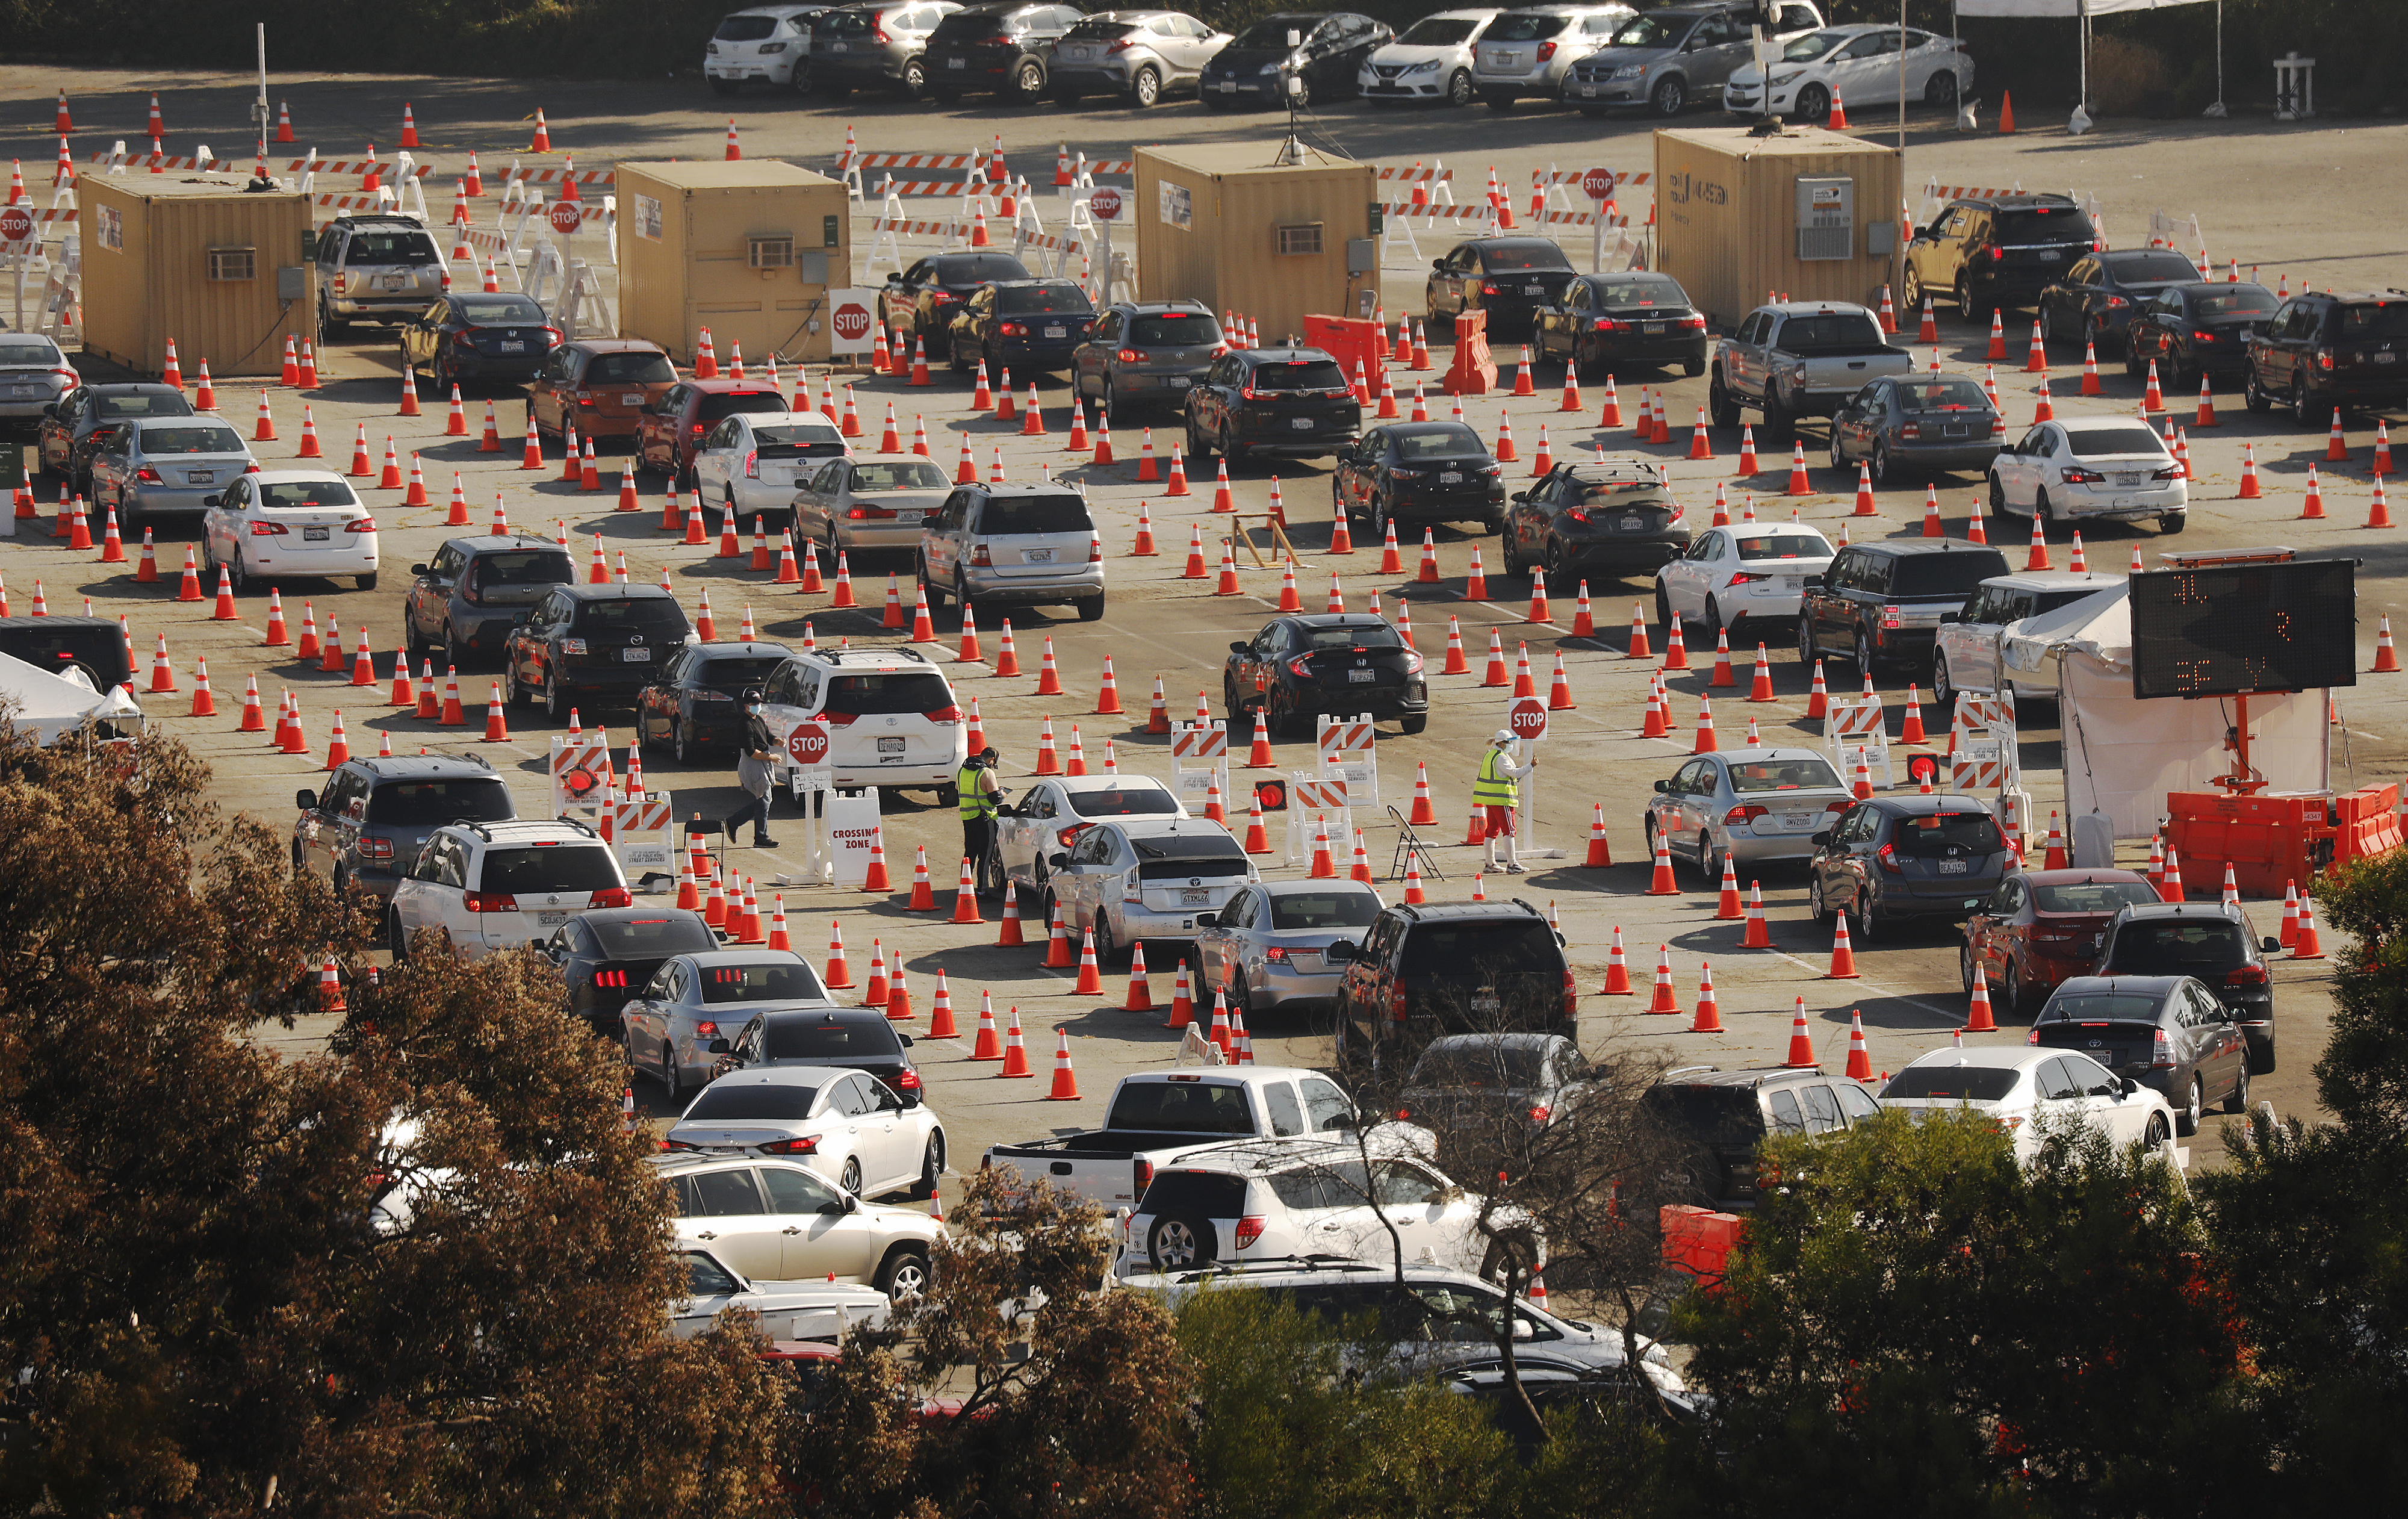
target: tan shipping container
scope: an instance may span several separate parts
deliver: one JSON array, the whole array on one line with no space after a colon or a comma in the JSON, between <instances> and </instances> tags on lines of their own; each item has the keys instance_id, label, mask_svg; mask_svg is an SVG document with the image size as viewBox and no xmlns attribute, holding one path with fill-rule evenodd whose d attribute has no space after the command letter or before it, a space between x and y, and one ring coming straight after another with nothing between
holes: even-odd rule
<instances>
[{"instance_id":1,"label":"tan shipping container","mask_svg":"<svg viewBox=\"0 0 2408 1519\"><path fill-rule=\"evenodd\" d=\"M739 344L750 363L759 364L773 353L789 362L825 362L831 354L827 293L852 286L850 205L844 183L780 161L766 160L631 163L617 164L620 336L649 339L689 366L702 328L711 331L715 357L724 365Z\"/></svg>"},{"instance_id":2,"label":"tan shipping container","mask_svg":"<svg viewBox=\"0 0 2408 1519\"><path fill-rule=\"evenodd\" d=\"M1880 289L1894 279L1902 191L1902 159L1896 150L1818 127L1788 127L1778 136L1759 136L1744 126L1662 129L1654 133L1659 269L1677 279L1714 323L1729 327L1776 291L1792 299L1878 303Z\"/></svg>"},{"instance_id":3,"label":"tan shipping container","mask_svg":"<svg viewBox=\"0 0 2408 1519\"><path fill-rule=\"evenodd\" d=\"M1380 194L1374 165L1312 156L1294 167L1272 165L1277 144L1254 146L1140 147L1136 150L1135 191L1113 234L1119 243L1134 223L1139 289L1143 300L1197 299L1217 313L1235 309L1257 323L1266 343L1303 332L1305 315L1354 316L1357 292L1377 292L1379 280L1372 212Z\"/></svg>"},{"instance_id":4,"label":"tan shipping container","mask_svg":"<svg viewBox=\"0 0 2408 1519\"><path fill-rule=\"evenodd\" d=\"M190 380L206 358L215 379L279 374L286 336L315 337L314 278L304 250L313 223L308 198L295 192L244 193L242 174L145 175L86 173L78 179L85 351L150 376L163 371L167 340L175 339L180 369Z\"/></svg>"}]
</instances>

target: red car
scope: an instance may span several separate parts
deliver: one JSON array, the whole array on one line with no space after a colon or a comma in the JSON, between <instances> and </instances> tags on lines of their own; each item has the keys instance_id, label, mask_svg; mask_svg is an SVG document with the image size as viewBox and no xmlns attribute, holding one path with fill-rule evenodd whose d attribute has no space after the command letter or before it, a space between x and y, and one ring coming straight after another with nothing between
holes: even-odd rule
<instances>
[{"instance_id":1,"label":"red car","mask_svg":"<svg viewBox=\"0 0 2408 1519\"><path fill-rule=\"evenodd\" d=\"M564 413L581 436L596 438L637 437L644 415L671 387L679 377L666 353L656 345L642 339L595 338L570 341L552 348L529 389L528 403L538 434L555 440L562 438Z\"/></svg>"},{"instance_id":2,"label":"red car","mask_svg":"<svg viewBox=\"0 0 2408 1519\"><path fill-rule=\"evenodd\" d=\"M1970 995L1977 966L1984 971L1998 1019L2028 1017L2058 983L2071 977L2092 974L2104 931L2118 910L2127 905L2159 901L2159 896L2144 875L2121 868L2067 869L2008 872L1964 924L1965 944L1960 953L1960 977Z\"/></svg>"},{"instance_id":3,"label":"red car","mask_svg":"<svg viewBox=\"0 0 2408 1519\"><path fill-rule=\"evenodd\" d=\"M717 421L738 412L781 412L788 409L788 401L775 388L753 381L719 378L708 380L683 380L671 386L638 420L637 443L639 467L672 475L681 488L693 485L692 467L696 448Z\"/></svg>"}]
</instances>

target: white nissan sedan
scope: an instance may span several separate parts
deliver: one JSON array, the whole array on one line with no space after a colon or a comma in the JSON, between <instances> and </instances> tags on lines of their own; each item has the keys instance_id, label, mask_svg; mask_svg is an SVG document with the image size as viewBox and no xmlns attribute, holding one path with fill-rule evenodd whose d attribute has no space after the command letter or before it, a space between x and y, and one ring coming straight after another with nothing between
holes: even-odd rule
<instances>
[{"instance_id":1,"label":"white nissan sedan","mask_svg":"<svg viewBox=\"0 0 2408 1519\"><path fill-rule=\"evenodd\" d=\"M2173 1135L2173 1111L2162 1093L2118 1076L2081 1053L2045 1046L1943 1048L1920 1056L1893 1076L1877 1095L1881 1106L1918 1113L1966 1107L1988 1115L2009 1130L2018 1160L2028 1163L2040 1150L2039 1125L2084 1124L2100 1129L2114 1146L2139 1141L2155 1148Z\"/></svg>"},{"instance_id":2,"label":"white nissan sedan","mask_svg":"<svg viewBox=\"0 0 2408 1519\"><path fill-rule=\"evenodd\" d=\"M1993 514L2038 515L2044 523L2089 521L2133 521L2155 517L2163 532L2180 532L2186 523L2187 498L2185 474L2158 433L2138 417L2063 418L2033 425L2014 447L1998 453L1989 469L1989 502Z\"/></svg>"},{"instance_id":3,"label":"white nissan sedan","mask_svg":"<svg viewBox=\"0 0 2408 1519\"><path fill-rule=\"evenodd\" d=\"M342 476L325 468L250 472L239 476L221 493L208 498L203 522L203 552L208 585L213 586L218 566L227 566L236 595L258 591L269 580L352 576L363 592L376 589L380 546L376 520Z\"/></svg>"},{"instance_id":4,"label":"white nissan sedan","mask_svg":"<svg viewBox=\"0 0 2408 1519\"><path fill-rule=\"evenodd\" d=\"M851 1068L806 1066L776 1066L735 1069L704 1088L666 1138L670 1150L776 1156L794 1161L855 1196L872 1197L910 1188L921 1198L932 1196L945 1166L945 1139L941 1125L929 1105L906 1106L901 1097L874 1076Z\"/></svg>"}]
</instances>

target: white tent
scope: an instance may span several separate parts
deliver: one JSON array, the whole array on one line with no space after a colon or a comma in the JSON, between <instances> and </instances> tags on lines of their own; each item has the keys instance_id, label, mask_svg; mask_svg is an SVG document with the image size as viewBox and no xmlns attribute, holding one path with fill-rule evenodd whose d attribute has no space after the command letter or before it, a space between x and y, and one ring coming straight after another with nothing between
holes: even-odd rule
<instances>
[{"instance_id":1,"label":"white tent","mask_svg":"<svg viewBox=\"0 0 2408 1519\"><path fill-rule=\"evenodd\" d=\"M2081 104L2076 116L2085 124L2076 130L2086 130L2088 103L2087 68L2089 58L2091 19L2101 15L2168 8L2178 6L2205 3L2209 0L1956 0L1956 14L1960 17L2010 18L2077 18L2081 19ZM2222 0L2216 0L2216 59L2217 100L2205 113L2212 117L2223 117Z\"/></svg>"},{"instance_id":2,"label":"white tent","mask_svg":"<svg viewBox=\"0 0 2408 1519\"><path fill-rule=\"evenodd\" d=\"M2232 771L2236 761L2223 745L2236 714L2230 698L2139 700L2132 695L2132 637L2128 586L2119 585L2020 623L2002 639L2002 659L2016 680L2059 690L2067 809L2074 819L2095 810L2106 815L2117 838L2143 838L2154 832L2168 792L2214 791L2213 777ZM2326 691L2250 696L2251 761L2268 783L2268 795L2319 793L2328 787L2330 757Z\"/></svg>"},{"instance_id":3,"label":"white tent","mask_svg":"<svg viewBox=\"0 0 2408 1519\"><path fill-rule=\"evenodd\" d=\"M33 732L42 748L53 744L64 734L81 729L89 722L109 721L128 732L139 727L144 718L139 705L120 686L101 695L80 678L64 676L0 652L0 724Z\"/></svg>"}]
</instances>

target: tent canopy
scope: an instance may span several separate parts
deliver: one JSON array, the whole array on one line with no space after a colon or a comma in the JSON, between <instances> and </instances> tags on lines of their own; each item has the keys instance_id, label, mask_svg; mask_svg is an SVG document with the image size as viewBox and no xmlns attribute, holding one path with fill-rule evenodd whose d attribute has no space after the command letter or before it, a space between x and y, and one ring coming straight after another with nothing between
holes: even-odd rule
<instances>
[{"instance_id":1,"label":"tent canopy","mask_svg":"<svg viewBox=\"0 0 2408 1519\"><path fill-rule=\"evenodd\" d=\"M81 680L68 678L0 652L0 723L34 732L40 746L47 747L93 720L112 720L138 727L143 716L138 704L120 686L101 695Z\"/></svg>"}]
</instances>

